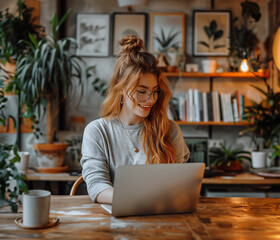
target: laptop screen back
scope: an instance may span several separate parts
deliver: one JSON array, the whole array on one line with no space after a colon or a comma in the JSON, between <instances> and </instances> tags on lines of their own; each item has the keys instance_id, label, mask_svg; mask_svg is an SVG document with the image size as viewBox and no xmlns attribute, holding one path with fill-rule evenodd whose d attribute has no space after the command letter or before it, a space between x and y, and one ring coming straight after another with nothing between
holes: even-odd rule
<instances>
[{"instance_id":1,"label":"laptop screen back","mask_svg":"<svg viewBox=\"0 0 280 240\"><path fill-rule=\"evenodd\" d=\"M116 171L112 209L112 216L118 216L141 215L191 212L195 211L198 201L201 188L201 184L205 167L205 163L183 163L181 164L158 164L144 165L122 166L117 167Z\"/></svg>"}]
</instances>

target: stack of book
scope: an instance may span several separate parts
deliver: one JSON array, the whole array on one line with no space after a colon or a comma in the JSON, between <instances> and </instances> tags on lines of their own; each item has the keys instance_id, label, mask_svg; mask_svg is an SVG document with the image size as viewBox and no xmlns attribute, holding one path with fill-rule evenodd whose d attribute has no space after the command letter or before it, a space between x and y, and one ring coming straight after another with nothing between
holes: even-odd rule
<instances>
[{"instance_id":1,"label":"stack of book","mask_svg":"<svg viewBox=\"0 0 280 240\"><path fill-rule=\"evenodd\" d=\"M213 91L214 92L201 92L196 89L190 89L186 92L175 95L170 102L170 115L169 113L170 118L177 121L192 122L212 122L210 121L219 122L238 122L243 120L244 107L248 105L248 99L244 95L237 91L232 95L230 93Z\"/></svg>"}]
</instances>

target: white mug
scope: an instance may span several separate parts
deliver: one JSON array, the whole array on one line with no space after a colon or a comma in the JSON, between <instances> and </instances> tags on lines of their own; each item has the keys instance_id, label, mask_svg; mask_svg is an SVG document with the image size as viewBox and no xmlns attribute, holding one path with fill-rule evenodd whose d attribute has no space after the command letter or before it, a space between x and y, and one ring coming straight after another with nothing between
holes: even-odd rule
<instances>
[{"instance_id":1,"label":"white mug","mask_svg":"<svg viewBox=\"0 0 280 240\"><path fill-rule=\"evenodd\" d=\"M29 162L29 156L30 156L29 152L18 152L18 153L20 157L20 162L16 162L16 164L15 164L18 169L19 172L22 173L27 173Z\"/></svg>"},{"instance_id":2,"label":"white mug","mask_svg":"<svg viewBox=\"0 0 280 240\"><path fill-rule=\"evenodd\" d=\"M217 61L215 60L204 59L206 60L202 60L202 69L203 73L216 73L217 65Z\"/></svg>"},{"instance_id":3,"label":"white mug","mask_svg":"<svg viewBox=\"0 0 280 240\"><path fill-rule=\"evenodd\" d=\"M267 153L265 152L254 152L254 150L251 154L252 168L265 168L266 166Z\"/></svg>"},{"instance_id":4,"label":"white mug","mask_svg":"<svg viewBox=\"0 0 280 240\"><path fill-rule=\"evenodd\" d=\"M23 225L27 227L37 227L44 226L49 223L50 200L50 198L51 192L44 190L29 190L29 192L27 193L23 193Z\"/></svg>"}]
</instances>

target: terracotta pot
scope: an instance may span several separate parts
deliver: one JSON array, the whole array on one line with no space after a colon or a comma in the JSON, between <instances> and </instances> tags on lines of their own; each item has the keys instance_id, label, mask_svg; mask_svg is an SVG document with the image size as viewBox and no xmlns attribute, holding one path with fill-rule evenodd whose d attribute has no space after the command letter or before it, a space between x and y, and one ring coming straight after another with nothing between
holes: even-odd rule
<instances>
[{"instance_id":1,"label":"terracotta pot","mask_svg":"<svg viewBox=\"0 0 280 240\"><path fill-rule=\"evenodd\" d=\"M224 163L220 166L216 165L215 167L214 165L214 169L226 171L241 171L243 168L243 166L239 161L235 160L236 161L231 161L231 163L228 167L227 164L228 163Z\"/></svg>"},{"instance_id":2,"label":"terracotta pot","mask_svg":"<svg viewBox=\"0 0 280 240\"><path fill-rule=\"evenodd\" d=\"M63 163L66 151L68 144L64 143L55 143L51 144L45 143L41 143L37 144L34 144L34 148L36 155L39 168L40 167L47 167L51 168L55 167L59 167L63 165Z\"/></svg>"}]
</instances>

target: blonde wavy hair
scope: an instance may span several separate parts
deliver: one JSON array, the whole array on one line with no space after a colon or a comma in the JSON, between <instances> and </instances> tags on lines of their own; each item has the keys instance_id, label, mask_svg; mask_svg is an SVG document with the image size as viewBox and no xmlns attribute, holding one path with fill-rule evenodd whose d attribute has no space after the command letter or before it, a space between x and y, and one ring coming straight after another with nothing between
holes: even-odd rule
<instances>
[{"instance_id":1,"label":"blonde wavy hair","mask_svg":"<svg viewBox=\"0 0 280 240\"><path fill-rule=\"evenodd\" d=\"M123 89L127 89L128 94L134 102L134 106L136 106L136 102L132 96L136 90L139 81L142 74L149 73L154 74L157 78L158 83L161 94L151 109L149 115L144 120L143 129L141 135L143 148L146 155L146 164L167 163L172 163L176 162L176 155L170 129L171 125L167 115L167 111L171 92L168 86L166 79L156 65L156 58L151 54L145 51L144 45L142 40L133 35L131 36L127 36L120 40L120 44L122 48L119 54L107 93L107 95L101 109L101 117L106 118L111 118L118 117L122 108L122 101Z\"/></svg>"}]
</instances>

